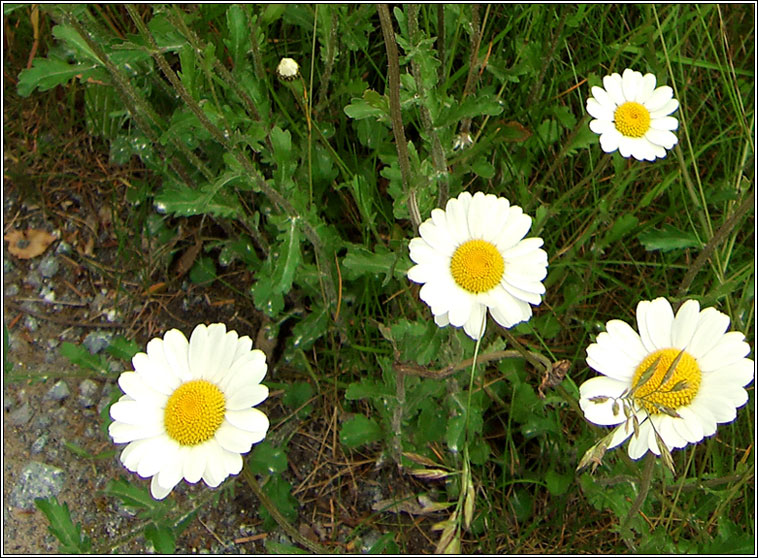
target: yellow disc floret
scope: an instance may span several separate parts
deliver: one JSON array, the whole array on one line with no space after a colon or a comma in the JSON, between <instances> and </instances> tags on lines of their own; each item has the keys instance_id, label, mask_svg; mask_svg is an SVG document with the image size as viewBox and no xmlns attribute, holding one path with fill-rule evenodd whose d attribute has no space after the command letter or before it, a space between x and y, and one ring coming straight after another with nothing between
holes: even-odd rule
<instances>
[{"instance_id":1,"label":"yellow disc floret","mask_svg":"<svg viewBox=\"0 0 758 558\"><path fill-rule=\"evenodd\" d=\"M488 291L496 286L502 278L504 271L505 264L502 256L495 246L489 242L478 239L467 241L458 247L452 257L450 268L453 278L458 285L465 290L472 293L479 293Z\"/></svg>"},{"instance_id":2,"label":"yellow disc floret","mask_svg":"<svg viewBox=\"0 0 758 558\"><path fill-rule=\"evenodd\" d=\"M690 404L698 392L701 380L701 372L695 359L690 354L674 348L670 348L657 351L647 356L637 368L632 380L633 391L631 396L646 409L649 414L657 414L668 411L676 411L676 409ZM670 368L681 352L682 353L676 366L672 372Z\"/></svg>"},{"instance_id":3,"label":"yellow disc floret","mask_svg":"<svg viewBox=\"0 0 758 558\"><path fill-rule=\"evenodd\" d=\"M621 134L627 137L640 138L646 134L650 127L651 118L649 110L640 103L630 101L621 105L615 110L614 115L615 127Z\"/></svg>"},{"instance_id":4,"label":"yellow disc floret","mask_svg":"<svg viewBox=\"0 0 758 558\"><path fill-rule=\"evenodd\" d=\"M221 390L215 385L205 380L193 380L183 384L175 390L168 400L164 413L164 424L168 435L182 445L187 446L193 446L211 439L221 425L225 415L225 397Z\"/></svg>"}]
</instances>

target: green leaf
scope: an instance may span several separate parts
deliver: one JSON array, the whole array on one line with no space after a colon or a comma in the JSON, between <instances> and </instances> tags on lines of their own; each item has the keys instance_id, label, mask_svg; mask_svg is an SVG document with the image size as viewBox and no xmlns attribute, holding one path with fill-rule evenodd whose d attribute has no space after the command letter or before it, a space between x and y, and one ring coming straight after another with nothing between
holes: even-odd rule
<instances>
[{"instance_id":1,"label":"green leaf","mask_svg":"<svg viewBox=\"0 0 758 558\"><path fill-rule=\"evenodd\" d=\"M239 67L243 64L249 36L245 14L240 6L236 4L232 4L227 10L226 15L227 27L229 35L229 40L225 40L224 42L231 52L235 68Z\"/></svg>"},{"instance_id":2,"label":"green leaf","mask_svg":"<svg viewBox=\"0 0 758 558\"><path fill-rule=\"evenodd\" d=\"M74 344L69 342L63 342L60 349L60 354L74 364L81 367L97 371L103 373L108 373L107 363L102 355L92 354L83 346Z\"/></svg>"},{"instance_id":3,"label":"green leaf","mask_svg":"<svg viewBox=\"0 0 758 558\"><path fill-rule=\"evenodd\" d=\"M365 378L359 382L355 382L348 385L345 394L345 398L348 400L354 400L371 399L371 398L391 396L392 394L384 385Z\"/></svg>"},{"instance_id":4,"label":"green leaf","mask_svg":"<svg viewBox=\"0 0 758 558\"><path fill-rule=\"evenodd\" d=\"M176 549L176 537L172 528L162 524L150 523L145 527L144 532L145 538L151 541L157 553L162 554L173 554Z\"/></svg>"},{"instance_id":5,"label":"green leaf","mask_svg":"<svg viewBox=\"0 0 758 558\"><path fill-rule=\"evenodd\" d=\"M354 280L365 275L371 275L383 278L385 282L394 275L401 280L407 271L406 265L397 265L400 260L399 254L378 244L373 252L357 245L348 247L348 254L343 258L342 266L344 277L348 280Z\"/></svg>"},{"instance_id":6,"label":"green leaf","mask_svg":"<svg viewBox=\"0 0 758 558\"><path fill-rule=\"evenodd\" d=\"M340 433L340 440L347 448L352 448L378 441L382 438L382 429L374 420L360 414L357 414L343 424Z\"/></svg>"},{"instance_id":7,"label":"green leaf","mask_svg":"<svg viewBox=\"0 0 758 558\"><path fill-rule=\"evenodd\" d=\"M202 256L197 259L194 264L189 273L189 277L192 282L196 284L210 284L216 279L217 274L214 260L207 256Z\"/></svg>"},{"instance_id":8,"label":"green leaf","mask_svg":"<svg viewBox=\"0 0 758 558\"><path fill-rule=\"evenodd\" d=\"M693 233L684 232L669 224L667 224L660 230L653 229L639 234L638 238L647 251L654 251L659 250L664 252L678 249L691 248L700 248L702 244Z\"/></svg>"},{"instance_id":9,"label":"green leaf","mask_svg":"<svg viewBox=\"0 0 758 558\"><path fill-rule=\"evenodd\" d=\"M293 409L298 409L311 399L313 395L313 387L308 382L297 382L290 384L285 388L285 393L281 400L283 404ZM302 418L308 414L312 408L312 405L308 405L299 411L299 418Z\"/></svg>"},{"instance_id":10,"label":"green leaf","mask_svg":"<svg viewBox=\"0 0 758 558\"><path fill-rule=\"evenodd\" d=\"M109 481L103 493L109 496L119 499L125 505L137 509L144 517L155 520L160 521L166 517L174 505L172 500L154 500L146 487L142 488L132 485L125 478Z\"/></svg>"},{"instance_id":11,"label":"green leaf","mask_svg":"<svg viewBox=\"0 0 758 558\"><path fill-rule=\"evenodd\" d=\"M273 286L276 291L280 293L285 294L289 292L291 288L295 273L302 261L301 246L301 236L298 224L299 218L290 218L286 229L279 237L280 243L277 250L273 251L271 255L274 261Z\"/></svg>"},{"instance_id":12,"label":"green leaf","mask_svg":"<svg viewBox=\"0 0 758 558\"><path fill-rule=\"evenodd\" d=\"M248 461L251 470L257 474L262 475L269 475L283 472L287 469L288 463L287 456L282 448L273 446L269 440L265 440L255 445Z\"/></svg>"},{"instance_id":13,"label":"green leaf","mask_svg":"<svg viewBox=\"0 0 758 558\"><path fill-rule=\"evenodd\" d=\"M319 307L312 312L305 318L297 323L293 328L290 340L292 347L302 350L308 350L316 340L323 336L326 332L330 319L326 309Z\"/></svg>"},{"instance_id":14,"label":"green leaf","mask_svg":"<svg viewBox=\"0 0 758 558\"><path fill-rule=\"evenodd\" d=\"M103 63L77 31L72 27L65 25L57 25L52 28L52 33L54 37L62 41L75 51L80 59L85 59L89 62L102 66Z\"/></svg>"},{"instance_id":15,"label":"green leaf","mask_svg":"<svg viewBox=\"0 0 758 558\"><path fill-rule=\"evenodd\" d=\"M565 494L573 481L573 474L560 474L551 469L546 473L545 478L548 490L553 495L558 495Z\"/></svg>"},{"instance_id":16,"label":"green leaf","mask_svg":"<svg viewBox=\"0 0 758 558\"><path fill-rule=\"evenodd\" d=\"M17 87L18 94L23 97L27 97L37 88L41 91L47 91L59 85L67 83L73 78L81 74L83 79L88 72L96 68L93 64L80 64L72 65L62 60L54 58L35 58L31 68L20 71Z\"/></svg>"},{"instance_id":17,"label":"green leaf","mask_svg":"<svg viewBox=\"0 0 758 558\"><path fill-rule=\"evenodd\" d=\"M105 349L110 355L116 358L129 361L136 354L140 351L140 347L137 343L122 336L116 336L111 340L109 346Z\"/></svg>"},{"instance_id":18,"label":"green leaf","mask_svg":"<svg viewBox=\"0 0 758 558\"><path fill-rule=\"evenodd\" d=\"M303 554L310 554L310 551L288 544L279 543L268 538L263 542L267 552L273 555L280 555ZM269 5L269 7L273 7L275 5Z\"/></svg>"},{"instance_id":19,"label":"green leaf","mask_svg":"<svg viewBox=\"0 0 758 558\"><path fill-rule=\"evenodd\" d=\"M483 157L479 157L472 163L471 167L474 173L480 177L485 179L489 179L493 177L495 173L495 167L488 161Z\"/></svg>"},{"instance_id":20,"label":"green leaf","mask_svg":"<svg viewBox=\"0 0 758 558\"><path fill-rule=\"evenodd\" d=\"M389 109L389 100L387 96L381 95L372 89L367 89L364 93L362 98L353 98L350 105L348 105L344 108L344 112L351 118L358 120L369 118L389 119L390 110Z\"/></svg>"},{"instance_id":21,"label":"green leaf","mask_svg":"<svg viewBox=\"0 0 758 558\"><path fill-rule=\"evenodd\" d=\"M155 199L155 204L159 211L171 213L180 216L193 216L203 214L208 214L218 217L237 217L241 211L239 202L232 188L225 187L231 182L239 177L236 173L224 173L212 184L206 184L195 190L183 184L169 180L165 183L162 191Z\"/></svg>"},{"instance_id":22,"label":"green leaf","mask_svg":"<svg viewBox=\"0 0 758 558\"><path fill-rule=\"evenodd\" d=\"M50 524L48 529L60 542L58 551L63 554L84 554L89 552L91 548L91 542L90 538L86 536L82 536L81 529L81 524L73 524L67 504L60 504L56 497L46 499L39 498L35 499L35 504L38 509L43 512Z\"/></svg>"},{"instance_id":23,"label":"green leaf","mask_svg":"<svg viewBox=\"0 0 758 558\"><path fill-rule=\"evenodd\" d=\"M394 542L395 533L385 533L367 550L367 554L399 554L399 546Z\"/></svg>"}]
</instances>

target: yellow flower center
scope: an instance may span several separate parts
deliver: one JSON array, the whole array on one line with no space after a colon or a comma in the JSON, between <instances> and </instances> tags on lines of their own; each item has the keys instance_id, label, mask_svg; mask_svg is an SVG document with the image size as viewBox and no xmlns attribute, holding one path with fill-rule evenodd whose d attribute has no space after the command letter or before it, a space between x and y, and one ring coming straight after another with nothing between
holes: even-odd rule
<instances>
[{"instance_id":1,"label":"yellow flower center","mask_svg":"<svg viewBox=\"0 0 758 558\"><path fill-rule=\"evenodd\" d=\"M505 264L502 256L494 245L484 240L476 239L467 241L458 247L452 257L450 268L454 280L461 288L472 293L479 293L488 291L497 285L503 276Z\"/></svg>"},{"instance_id":2,"label":"yellow flower center","mask_svg":"<svg viewBox=\"0 0 758 558\"><path fill-rule=\"evenodd\" d=\"M615 128L623 135L627 137L639 138L643 137L650 127L651 118L650 113L646 107L639 103L635 102L626 102L617 108L614 114Z\"/></svg>"},{"instance_id":3,"label":"yellow flower center","mask_svg":"<svg viewBox=\"0 0 758 558\"><path fill-rule=\"evenodd\" d=\"M164 413L164 425L169 436L184 446L194 446L212 438L222 423L225 415L225 397L221 390L215 385L205 380L194 380L185 383L175 390L168 400Z\"/></svg>"},{"instance_id":4,"label":"yellow flower center","mask_svg":"<svg viewBox=\"0 0 758 558\"><path fill-rule=\"evenodd\" d=\"M647 356L637 368L632 380L633 391L631 396L644 407L648 414L657 414L676 409L690 404L698 392L701 380L701 372L695 358L679 349L671 348L657 351ZM670 370L672 365L681 352L682 354L674 369Z\"/></svg>"}]
</instances>

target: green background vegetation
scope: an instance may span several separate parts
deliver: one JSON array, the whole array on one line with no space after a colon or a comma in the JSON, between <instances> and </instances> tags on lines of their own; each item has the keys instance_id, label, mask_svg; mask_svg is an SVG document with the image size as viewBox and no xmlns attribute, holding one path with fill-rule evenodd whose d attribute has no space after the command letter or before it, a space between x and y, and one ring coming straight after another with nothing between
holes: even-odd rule
<instances>
[{"instance_id":1,"label":"green background vegetation","mask_svg":"<svg viewBox=\"0 0 758 558\"><path fill-rule=\"evenodd\" d=\"M340 412L339 442L348 456L357 451L390 467L439 470L439 478L417 481L439 501L459 502L463 447L470 457L475 503L469 527L460 531L461 551L491 553L754 552L754 398L738 412L738 418L701 443L673 453L676 476L656 463L652 487L639 513L625 521L639 489L640 463L631 461L623 449L611 451L596 472L574 472L583 453L606 432L586 422L577 407L578 385L595 374L584 364L585 350L610 318L633 322L636 302L665 295L675 307L689 297L720 310L751 340L754 333L754 5L517 5L406 5L387 12L398 44L399 85L388 78L388 54L376 5L40 6L36 18L30 6L4 6L16 50L38 38L39 52L5 102L63 87L72 117L108 150L114 165L138 162L141 170L113 189L114 225L120 232L118 280L140 286L123 294L130 298L171 277L171 267L190 246L199 246L187 272L193 288L210 290L221 284L234 293L236 306L266 326L279 347L276 378L266 384L283 391L281 404L290 411L272 420L277 430L252 452L248 465L288 521L297 520L299 505L287 475L288 426ZM405 273L410 266L407 244L415 234L409 200L416 198L421 219L463 189L502 195L534 217L530 236L542 236L549 259L546 294L531 321L505 333L491 322L479 355L523 347L551 362L570 362L564 381L538 395L545 370L524 358L493 359L477 367L470 401L468 367L436 379L429 376L472 357L475 344L460 330L436 327ZM663 159L650 164L602 153L584 107L591 86L627 67L656 74L659 85L671 85L680 103L678 145ZM173 549L183 518L144 497L144 482L134 476L109 486L109 495L142 509L148 524L144 533L158 548ZM69 552L88 549L62 507L48 502L44 510ZM375 544L374 551L432 551L409 547L400 527ZM285 83L274 72L283 55L299 61L303 78ZM393 136L391 99L397 92L407 145ZM456 138L470 129L472 146L453 150ZM87 368L87 356L68 346L68 357ZM174 242L181 226L197 230L196 237ZM445 520L451 509L425 521L429 525ZM121 340L126 356L139 345ZM228 278L243 269L250 282ZM276 525L261 509L265 528Z\"/></svg>"}]
</instances>

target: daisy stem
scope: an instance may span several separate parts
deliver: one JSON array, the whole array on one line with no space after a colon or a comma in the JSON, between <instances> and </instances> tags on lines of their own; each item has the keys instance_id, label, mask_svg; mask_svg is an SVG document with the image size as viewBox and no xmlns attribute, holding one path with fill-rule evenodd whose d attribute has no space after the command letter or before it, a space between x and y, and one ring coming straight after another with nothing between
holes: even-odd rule
<instances>
[{"instance_id":1,"label":"daisy stem","mask_svg":"<svg viewBox=\"0 0 758 558\"><path fill-rule=\"evenodd\" d=\"M408 207L411 220L415 229L419 227L421 221L415 189L411 184L411 173L407 142L403 126L400 102L400 82L399 57L395 35L387 4L378 4L377 8L386 47L388 62L389 96L392 127L398 154L398 159L404 190L408 196Z\"/></svg>"},{"instance_id":2,"label":"daisy stem","mask_svg":"<svg viewBox=\"0 0 758 558\"><path fill-rule=\"evenodd\" d=\"M249 468L243 467L241 474L256 496L279 526L283 529L288 536L314 553L321 555L325 555L327 551L318 544L301 535L297 529L291 524L287 520L279 511L271 500L265 493L252 472Z\"/></svg>"},{"instance_id":3,"label":"daisy stem","mask_svg":"<svg viewBox=\"0 0 758 558\"><path fill-rule=\"evenodd\" d=\"M639 492L626 517L620 529L624 541L631 551L636 551L635 545L631 539L631 532L629 529L629 525L633 519L639 512L648 494L654 470L656 459L653 453L648 451L645 457L645 463L640 478L640 485Z\"/></svg>"}]
</instances>

